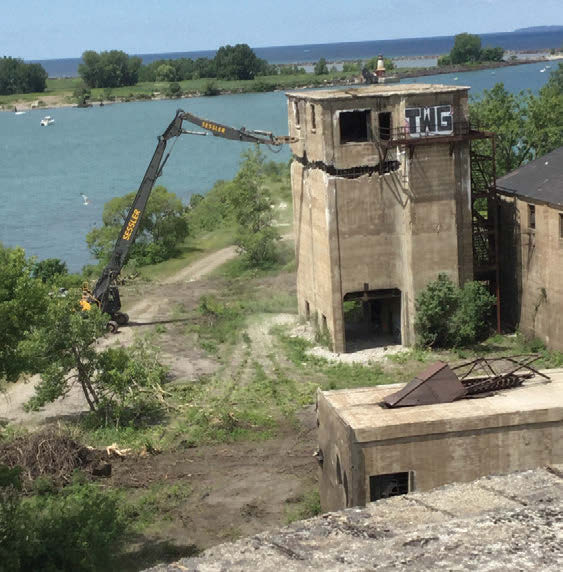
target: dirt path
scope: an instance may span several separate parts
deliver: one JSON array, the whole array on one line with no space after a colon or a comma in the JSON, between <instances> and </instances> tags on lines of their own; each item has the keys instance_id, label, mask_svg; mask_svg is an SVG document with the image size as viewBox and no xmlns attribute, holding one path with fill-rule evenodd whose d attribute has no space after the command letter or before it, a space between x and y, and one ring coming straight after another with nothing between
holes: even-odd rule
<instances>
[{"instance_id":1,"label":"dirt path","mask_svg":"<svg viewBox=\"0 0 563 572\"><path fill-rule=\"evenodd\" d=\"M209 274L221 265L237 256L236 246L229 246L208 255L189 265L172 276L164 280L163 283L168 284L172 283L198 280Z\"/></svg>"}]
</instances>

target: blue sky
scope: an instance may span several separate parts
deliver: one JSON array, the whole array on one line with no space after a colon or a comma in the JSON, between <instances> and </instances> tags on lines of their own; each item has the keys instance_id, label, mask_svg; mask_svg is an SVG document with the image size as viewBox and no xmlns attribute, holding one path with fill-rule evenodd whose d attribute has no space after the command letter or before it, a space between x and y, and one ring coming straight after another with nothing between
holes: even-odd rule
<instances>
[{"instance_id":1,"label":"blue sky","mask_svg":"<svg viewBox=\"0 0 563 572\"><path fill-rule=\"evenodd\" d=\"M83 51L118 49L131 53L153 53L214 49L225 44L246 43L253 47L315 43L322 43L450 35L466 31L473 33L502 32L535 25L563 24L563 2L559 0L544 0L532 3L527 0L351 0L66 0L18 0L4 3L0 10L0 55L33 59L79 57Z\"/></svg>"}]
</instances>

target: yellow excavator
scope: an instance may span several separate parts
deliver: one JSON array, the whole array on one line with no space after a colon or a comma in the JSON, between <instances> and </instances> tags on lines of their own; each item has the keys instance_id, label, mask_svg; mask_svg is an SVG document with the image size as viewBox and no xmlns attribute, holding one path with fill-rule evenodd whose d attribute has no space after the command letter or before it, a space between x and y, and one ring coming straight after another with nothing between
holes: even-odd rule
<instances>
[{"instance_id":1,"label":"yellow excavator","mask_svg":"<svg viewBox=\"0 0 563 572\"><path fill-rule=\"evenodd\" d=\"M164 154L169 141L183 134L200 135L210 135L236 141L262 144L278 149L281 145L296 142L296 138L285 136L275 136L270 132L243 128L238 129L203 119L179 109L174 118L162 135L158 136L158 143L127 216L120 231L109 261L92 290L87 283L84 284L80 305L83 311L89 311L93 305L98 306L103 312L109 314L111 319L108 323L108 331L117 332L119 325L128 324L129 316L121 311L121 303L119 291L115 282L127 259L128 254L137 234L150 195L157 179L161 174L171 152ZM194 131L183 129L184 121L191 122L205 131Z\"/></svg>"}]
</instances>

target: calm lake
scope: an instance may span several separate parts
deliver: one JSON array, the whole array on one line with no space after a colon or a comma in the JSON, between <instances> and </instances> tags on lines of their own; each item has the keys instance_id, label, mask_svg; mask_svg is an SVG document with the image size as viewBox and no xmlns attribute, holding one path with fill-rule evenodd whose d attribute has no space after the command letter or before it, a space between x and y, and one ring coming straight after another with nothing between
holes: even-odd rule
<instances>
[{"instance_id":1,"label":"calm lake","mask_svg":"<svg viewBox=\"0 0 563 572\"><path fill-rule=\"evenodd\" d=\"M283 92L260 94L231 95L170 101L127 103L85 109L69 108L30 111L22 115L0 112L0 242L7 246L23 246L28 254L43 258L56 257L66 261L70 270L75 271L93 260L86 247L85 235L94 225L100 224L103 205L109 199L137 189L157 143L157 139L174 117L176 109L182 108L202 117L233 126L268 130L278 134L287 134L287 103ZM231 179L237 171L241 152L249 145L216 138L185 135L178 139L164 172L158 182L187 202L192 194L207 192L218 179ZM509 90L515 92L525 89L536 91L548 80L550 70L542 73L543 64L528 64L506 68L411 79L406 82L471 85L471 94L476 95L502 81ZM286 161L291 157L288 148L275 155L264 149L269 160ZM56 120L52 126L40 127L40 119L48 113ZM89 197L90 204L84 206L81 192ZM558 63L553 62L550 69L555 69Z\"/></svg>"}]
</instances>

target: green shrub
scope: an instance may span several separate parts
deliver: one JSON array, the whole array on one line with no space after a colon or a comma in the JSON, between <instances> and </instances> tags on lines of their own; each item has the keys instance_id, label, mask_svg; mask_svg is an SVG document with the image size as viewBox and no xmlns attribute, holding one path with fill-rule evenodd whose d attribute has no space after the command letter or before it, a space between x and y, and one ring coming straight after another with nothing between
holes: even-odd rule
<instances>
[{"instance_id":1,"label":"green shrub","mask_svg":"<svg viewBox=\"0 0 563 572\"><path fill-rule=\"evenodd\" d=\"M462 288L458 288L445 274L440 274L434 282L429 283L425 290L420 293L416 300L416 310L415 329L417 336L417 345L424 347L440 347L444 348L466 346L471 345L486 339L490 331L491 310L495 302L494 296L490 295L482 284L478 282L467 282Z\"/></svg>"},{"instance_id":2,"label":"green shrub","mask_svg":"<svg viewBox=\"0 0 563 572\"><path fill-rule=\"evenodd\" d=\"M112 561L119 553L129 529L128 521L121 514L118 497L114 494L100 490L96 485L75 483L57 494L47 494L23 499L15 486L0 487L0 569L17 571L22 570L79 571L112 569Z\"/></svg>"},{"instance_id":3,"label":"green shrub","mask_svg":"<svg viewBox=\"0 0 563 572\"><path fill-rule=\"evenodd\" d=\"M220 94L220 90L215 81L208 81L205 85L203 91L203 95L208 96L215 96Z\"/></svg>"},{"instance_id":4,"label":"green shrub","mask_svg":"<svg viewBox=\"0 0 563 572\"><path fill-rule=\"evenodd\" d=\"M176 98L181 96L182 92L180 84L177 82L171 82L166 89L165 94L167 97Z\"/></svg>"}]
</instances>

